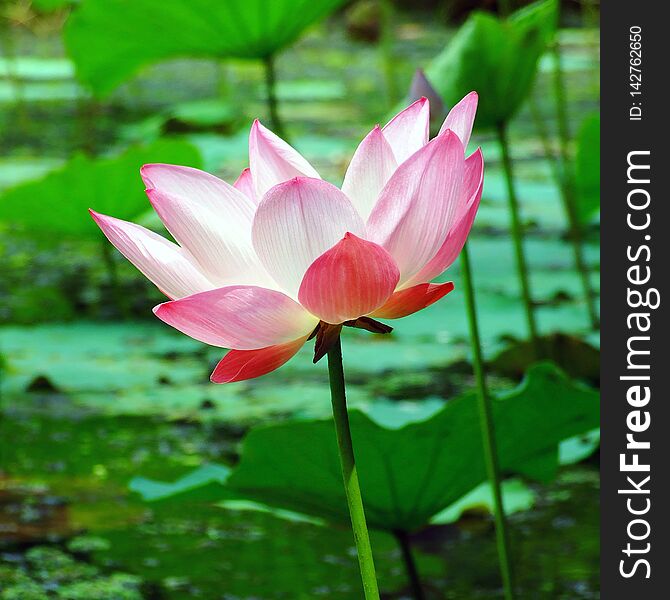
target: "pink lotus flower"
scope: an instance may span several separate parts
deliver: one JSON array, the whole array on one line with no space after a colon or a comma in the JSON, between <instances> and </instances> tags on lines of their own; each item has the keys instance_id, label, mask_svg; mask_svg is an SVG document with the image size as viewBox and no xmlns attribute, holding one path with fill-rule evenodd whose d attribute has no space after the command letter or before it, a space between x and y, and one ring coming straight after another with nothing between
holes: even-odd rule
<instances>
[{"instance_id":1,"label":"pink lotus flower","mask_svg":"<svg viewBox=\"0 0 670 600\"><path fill-rule=\"evenodd\" d=\"M320 178L319 174L298 152L255 120L248 140L250 168L244 170L233 186L207 173L187 167L159 164L143 165L141 172L150 202L178 244L140 226L91 211L93 217L111 243L170 299L153 310L160 319L191 337L208 344L231 349L218 364L210 378L217 383L243 380L266 374L287 362L317 332L317 359L325 353L330 339L336 338L344 324L382 333L391 329L373 319L396 319L430 306L453 289L453 283L429 283L454 262L463 247L478 208L483 182L483 159L480 149L464 159L476 111L477 96L473 91L450 111L437 137L429 141L429 103L424 97L394 117L383 129L377 126L361 141L348 168L341 190Z\"/></svg>"}]
</instances>

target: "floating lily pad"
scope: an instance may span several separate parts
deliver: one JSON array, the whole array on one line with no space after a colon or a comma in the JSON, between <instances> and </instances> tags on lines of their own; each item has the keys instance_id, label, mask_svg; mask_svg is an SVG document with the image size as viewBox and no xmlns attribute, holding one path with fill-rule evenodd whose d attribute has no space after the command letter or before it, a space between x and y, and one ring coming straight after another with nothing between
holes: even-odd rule
<instances>
[{"instance_id":1,"label":"floating lily pad","mask_svg":"<svg viewBox=\"0 0 670 600\"><path fill-rule=\"evenodd\" d=\"M166 113L164 127L172 131L207 129L217 128L229 131L239 118L238 110L233 104L217 99L205 99L177 104Z\"/></svg>"},{"instance_id":2,"label":"floating lily pad","mask_svg":"<svg viewBox=\"0 0 670 600\"><path fill-rule=\"evenodd\" d=\"M600 445L600 429L598 428L593 430L563 441L560 445L559 450L559 461L561 465L565 465L574 464L586 459L593 455Z\"/></svg>"},{"instance_id":3,"label":"floating lily pad","mask_svg":"<svg viewBox=\"0 0 670 600\"><path fill-rule=\"evenodd\" d=\"M24 102L54 102L78 99L81 95L81 89L74 81L64 80L56 80L52 81L40 81L28 82L22 85L19 92L15 86L7 81L0 81L0 103L13 103L20 99Z\"/></svg>"},{"instance_id":4,"label":"floating lily pad","mask_svg":"<svg viewBox=\"0 0 670 600\"><path fill-rule=\"evenodd\" d=\"M344 84L341 80L325 80L327 81L309 79L305 80L282 81L277 86L277 95L279 99L283 101L300 102L312 101L317 100L321 101L336 100L345 98L347 94L347 90Z\"/></svg>"},{"instance_id":5,"label":"floating lily pad","mask_svg":"<svg viewBox=\"0 0 670 600\"><path fill-rule=\"evenodd\" d=\"M0 57L0 77L8 77L10 74L23 80L47 80L70 79L74 73L72 62L64 58L47 58L32 56L19 56L11 59Z\"/></svg>"},{"instance_id":6,"label":"floating lily pad","mask_svg":"<svg viewBox=\"0 0 670 600\"><path fill-rule=\"evenodd\" d=\"M188 499L191 493L195 493L198 500L205 501L209 499L216 500L221 500L221 486L226 483L230 474L230 468L223 465L213 464L206 464L193 471L172 483L164 483L145 478L139 477L132 480L129 486L130 490L140 493L146 501L152 502L177 496L181 499Z\"/></svg>"},{"instance_id":7,"label":"floating lily pad","mask_svg":"<svg viewBox=\"0 0 670 600\"><path fill-rule=\"evenodd\" d=\"M55 389L68 394L100 392L114 392L131 389L155 389L163 376L175 383L193 381L195 372L206 376L206 368L195 357L183 357L178 361L161 358L168 354L197 348L197 342L166 329L158 329L150 323L107 326L90 323L65 324L56 324L39 327L6 327L1 330L0 344L6 357L9 376L3 379L0 390L4 393L21 393L39 378L46 378ZM108 403L108 398L99 395L99 402Z\"/></svg>"},{"instance_id":8,"label":"floating lily pad","mask_svg":"<svg viewBox=\"0 0 670 600\"><path fill-rule=\"evenodd\" d=\"M456 522L467 512L479 512L494 513L493 497L489 482L481 484L471 492L467 494L447 508L436 515L431 520L431 524L440 525ZM528 486L518 479L510 479L502 482L503 503L506 515L530 509L535 504L536 494Z\"/></svg>"}]
</instances>

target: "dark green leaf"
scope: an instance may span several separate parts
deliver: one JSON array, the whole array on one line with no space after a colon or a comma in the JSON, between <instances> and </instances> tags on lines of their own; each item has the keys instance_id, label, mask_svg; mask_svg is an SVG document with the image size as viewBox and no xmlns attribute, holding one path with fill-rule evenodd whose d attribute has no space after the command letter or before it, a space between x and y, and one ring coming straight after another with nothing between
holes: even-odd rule
<instances>
[{"instance_id":1,"label":"dark green leaf","mask_svg":"<svg viewBox=\"0 0 670 600\"><path fill-rule=\"evenodd\" d=\"M510 119L519 107L531 88L537 69L538 61L555 31L556 26L557 4L555 0L545 0L529 6L513 14L509 19L501 20L489 13L474 12L458 32L453 40L426 70L427 77L442 96L446 106L452 106L470 91L475 90L479 93L480 100L476 125L481 128L490 127Z\"/></svg>"},{"instance_id":2,"label":"dark green leaf","mask_svg":"<svg viewBox=\"0 0 670 600\"><path fill-rule=\"evenodd\" d=\"M394 429L383 427L359 411L350 411L351 425L368 522L374 528L412 530L426 526L432 518L473 490L487 478L480 439L479 416L475 399L471 394L447 403L444 409L425 420ZM238 498L331 521L347 521L348 515L344 497L333 423L329 420L309 420L282 423L253 429L244 440L241 463L234 469L221 492L221 498L230 498L231 493ZM504 471L529 475L547 481L554 476L558 467L558 444L563 440L591 430L599 424L599 396L597 392L575 384L550 363L534 365L523 383L514 391L494 399L494 412L501 465ZM162 485L159 490L168 490L170 486Z\"/></svg>"},{"instance_id":3,"label":"dark green leaf","mask_svg":"<svg viewBox=\"0 0 670 600\"><path fill-rule=\"evenodd\" d=\"M578 210L580 221L585 224L591 221L600 209L600 115L591 115L584 120L579 132L576 158L575 175L575 180L578 204Z\"/></svg>"},{"instance_id":4,"label":"dark green leaf","mask_svg":"<svg viewBox=\"0 0 670 600\"><path fill-rule=\"evenodd\" d=\"M238 58L262 58L273 54L295 41L303 31L342 4L343 0L185 0L173 0L169 3L162 0L86 0L70 17L65 33L65 41L69 53L75 63L78 77L97 94L105 95L136 72L140 67L163 60L177 57Z\"/></svg>"},{"instance_id":5,"label":"dark green leaf","mask_svg":"<svg viewBox=\"0 0 670 600\"><path fill-rule=\"evenodd\" d=\"M201 160L197 149L188 142L164 139L145 146L134 147L113 158L93 159L80 154L73 157L64 166L49 173L42 179L26 182L8 190L0 197L0 220L17 224L32 232L56 234L77 237L95 237L101 235L87 212L89 208L124 219L131 219L149 208L139 171L143 164L153 162L166 162L199 167Z\"/></svg>"},{"instance_id":6,"label":"dark green leaf","mask_svg":"<svg viewBox=\"0 0 670 600\"><path fill-rule=\"evenodd\" d=\"M481 447L478 412L474 396L468 395L448 403L444 409L428 420L392 430L381 427L360 412L351 412L351 426L368 521L375 528L412 530L426 525L433 516L461 498L487 478ZM244 441L241 462L228 479L228 486L245 498L331 520L348 520L332 421L306 421L281 424L252 430ZM527 472L526 464L530 458L541 455L546 457L541 466L535 461L532 473L545 481L554 476L558 465L557 443L562 440L597 427L599 422L599 396L597 392L575 384L550 363L534 366L519 388L493 401L501 466L505 472Z\"/></svg>"}]
</instances>

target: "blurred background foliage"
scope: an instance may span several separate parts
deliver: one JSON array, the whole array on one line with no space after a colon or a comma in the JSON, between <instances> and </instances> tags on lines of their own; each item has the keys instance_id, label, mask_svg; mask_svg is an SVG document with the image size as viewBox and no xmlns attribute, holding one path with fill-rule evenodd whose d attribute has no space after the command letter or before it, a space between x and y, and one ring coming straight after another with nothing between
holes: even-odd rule
<instances>
[{"instance_id":1,"label":"blurred background foliage","mask_svg":"<svg viewBox=\"0 0 670 600\"><path fill-rule=\"evenodd\" d=\"M243 0L0 0L0 599L360 598L359 580L343 508L324 366L312 366L307 350L271 376L231 386L211 386L207 377L221 352L180 335L153 319L150 309L162 295L105 242L87 213L89 207L164 231L148 205L138 171L144 162L170 162L204 168L232 182L247 164L247 131L253 117L282 132L329 180L339 184L355 145L376 122L383 123L410 95L410 82L419 67L446 110L472 88L479 91L481 104L472 146L482 145L487 166L483 202L469 243L503 467L519 598L598 598L598 404L599 338L586 297L585 278L595 304L598 292L599 130L598 3L594 0L541 2L478 0ZM402 543L411 545L427 598L501 598L488 490L478 434L466 313L457 263L442 279L455 281L457 290L441 303L397 323L393 334L382 339L349 331L345 354L354 432L384 597L414 598L401 555ZM508 130L542 360L527 339L507 206L507 182L495 129L503 122Z\"/></svg>"}]
</instances>

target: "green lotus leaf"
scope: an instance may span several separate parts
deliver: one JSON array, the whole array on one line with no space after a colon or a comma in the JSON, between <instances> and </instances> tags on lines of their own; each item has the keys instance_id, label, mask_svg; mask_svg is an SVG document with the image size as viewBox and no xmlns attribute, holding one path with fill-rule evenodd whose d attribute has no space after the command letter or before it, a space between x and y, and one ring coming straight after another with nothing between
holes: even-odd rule
<instances>
[{"instance_id":1,"label":"green lotus leaf","mask_svg":"<svg viewBox=\"0 0 670 600\"><path fill-rule=\"evenodd\" d=\"M61 167L36 180L25 182L7 190L0 197L0 220L18 225L32 233L63 235L71 237L98 237L100 232L88 214L89 208L127 220L132 219L150 208L139 173L140 167L145 163L162 162L201 167L201 159L197 148L185 141L162 139L148 145L131 147L119 155L109 158L91 158L82 154L75 155Z\"/></svg>"},{"instance_id":2,"label":"green lotus leaf","mask_svg":"<svg viewBox=\"0 0 670 600\"><path fill-rule=\"evenodd\" d=\"M65 43L69 54L75 64L78 78L100 96L106 95L145 65L176 57L221 58L232 57L254 59L268 57L295 41L304 30L343 4L344 0L180 0L86 0L69 18L65 31Z\"/></svg>"},{"instance_id":3,"label":"green lotus leaf","mask_svg":"<svg viewBox=\"0 0 670 600\"><path fill-rule=\"evenodd\" d=\"M556 30L557 16L557 0L545 0L519 10L506 19L500 19L489 13L477 11L472 13L447 47L433 61L426 70L426 75L443 99L446 106L452 106L470 91L475 90L479 93L479 104L476 125L480 128L488 128L507 121L513 116L529 93L536 74L539 60Z\"/></svg>"},{"instance_id":4,"label":"green lotus leaf","mask_svg":"<svg viewBox=\"0 0 670 600\"><path fill-rule=\"evenodd\" d=\"M593 220L600 208L600 117L597 113L586 118L581 125L578 137L575 170L575 184L577 197L579 218L582 223L586 224Z\"/></svg>"},{"instance_id":5,"label":"green lotus leaf","mask_svg":"<svg viewBox=\"0 0 670 600\"><path fill-rule=\"evenodd\" d=\"M462 512L464 504L455 505L487 479L482 451L479 418L475 397L469 394L449 402L442 410L423 420L392 428L382 426L360 411L350 411L351 427L368 524L377 529L411 531L424 527L441 513L439 520L453 517L453 513L442 513L450 507ZM244 500L333 522L347 522L348 517L332 420L306 420L285 422L252 429L243 442L241 461L227 477L220 490L220 500ZM558 445L562 441L593 430L599 424L599 393L572 381L550 362L532 366L519 388L493 398L493 408L501 467L505 473L515 473L546 481L555 476L559 463ZM159 484L161 500L185 494L183 480L178 480L171 491L168 484ZM133 489L152 499L155 484L134 480ZM202 484L204 497L211 500L211 485L217 482L205 472ZM473 495L476 505L482 505L482 490ZM188 498L194 498L195 490L189 485Z\"/></svg>"}]
</instances>

